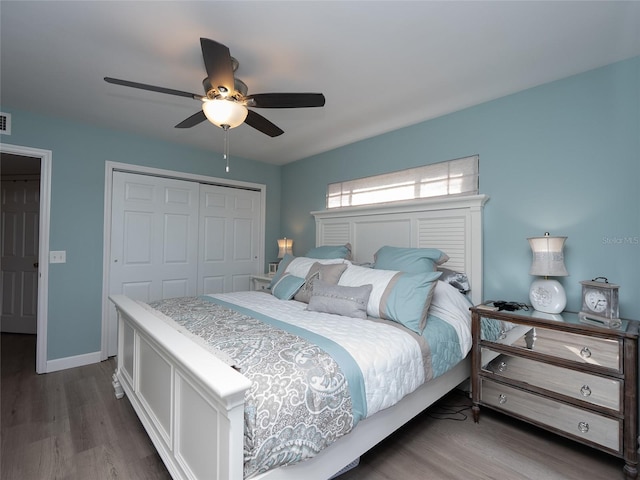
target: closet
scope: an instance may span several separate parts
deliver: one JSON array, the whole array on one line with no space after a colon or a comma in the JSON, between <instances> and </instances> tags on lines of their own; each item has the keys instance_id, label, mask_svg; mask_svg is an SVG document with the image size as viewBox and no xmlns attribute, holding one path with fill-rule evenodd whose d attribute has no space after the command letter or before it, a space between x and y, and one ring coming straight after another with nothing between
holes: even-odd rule
<instances>
[{"instance_id":1,"label":"closet","mask_svg":"<svg viewBox=\"0 0 640 480\"><path fill-rule=\"evenodd\" d=\"M261 271L260 245L261 239L261 192L257 189L209 184L194 181L113 170L112 178L110 260L109 269L109 294L122 293L134 299L146 302L166 298L243 290L249 290L250 276ZM117 355L117 326L115 309L110 306L107 350L109 356Z\"/></svg>"}]
</instances>

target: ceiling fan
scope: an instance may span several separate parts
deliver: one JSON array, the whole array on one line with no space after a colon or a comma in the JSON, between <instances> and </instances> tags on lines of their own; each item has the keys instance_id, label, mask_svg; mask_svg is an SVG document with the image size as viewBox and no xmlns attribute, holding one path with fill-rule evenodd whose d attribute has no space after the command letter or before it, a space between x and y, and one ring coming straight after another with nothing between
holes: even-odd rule
<instances>
[{"instance_id":1,"label":"ceiling fan","mask_svg":"<svg viewBox=\"0 0 640 480\"><path fill-rule=\"evenodd\" d=\"M206 120L223 129L227 133L229 129L234 128L244 123L271 137L282 135L284 131L264 117L250 108L290 108L323 107L326 99L322 93L265 93L248 95L248 89L246 84L233 76L239 64L237 60L231 56L228 47L210 39L200 38L201 47L207 76L203 81L205 95L108 77L103 78L106 82L114 84L172 95L180 96L202 101L202 110L192 115L175 126L177 128L190 128ZM225 134L225 157L228 163L228 140Z\"/></svg>"}]
</instances>

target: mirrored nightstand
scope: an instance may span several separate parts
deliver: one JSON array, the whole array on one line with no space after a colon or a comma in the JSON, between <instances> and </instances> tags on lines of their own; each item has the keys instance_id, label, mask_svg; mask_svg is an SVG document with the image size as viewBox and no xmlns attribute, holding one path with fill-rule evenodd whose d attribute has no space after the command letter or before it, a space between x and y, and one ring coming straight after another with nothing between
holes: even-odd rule
<instances>
[{"instance_id":1,"label":"mirrored nightstand","mask_svg":"<svg viewBox=\"0 0 640 480\"><path fill-rule=\"evenodd\" d=\"M625 459L624 475L626 479L635 479L637 475L637 380L639 322L623 319L618 329L581 323L578 314L566 312L552 316L533 311L489 311L476 307L472 309L472 388L474 421L479 422L480 406L491 408Z\"/></svg>"}]
</instances>

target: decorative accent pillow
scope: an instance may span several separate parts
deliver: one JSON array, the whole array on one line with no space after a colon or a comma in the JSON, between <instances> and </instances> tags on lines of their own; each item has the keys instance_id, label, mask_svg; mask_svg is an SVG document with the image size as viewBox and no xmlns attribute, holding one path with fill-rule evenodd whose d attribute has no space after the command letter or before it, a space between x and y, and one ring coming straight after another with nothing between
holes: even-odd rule
<instances>
[{"instance_id":1,"label":"decorative accent pillow","mask_svg":"<svg viewBox=\"0 0 640 480\"><path fill-rule=\"evenodd\" d=\"M449 284L458 289L462 294L466 294L470 292L470 283L466 274L441 267L437 269L443 273L439 280Z\"/></svg>"},{"instance_id":2,"label":"decorative accent pillow","mask_svg":"<svg viewBox=\"0 0 640 480\"><path fill-rule=\"evenodd\" d=\"M286 254L279 263L276 272L271 281L269 288L272 289L277 281L283 276L285 271L288 266L296 257L290 254Z\"/></svg>"},{"instance_id":3,"label":"decorative accent pillow","mask_svg":"<svg viewBox=\"0 0 640 480\"><path fill-rule=\"evenodd\" d=\"M357 318L367 318L367 304L372 289L372 285L364 285L356 287L335 286L317 279L313 283L312 294L309 301L307 310L328 313Z\"/></svg>"},{"instance_id":4,"label":"decorative accent pillow","mask_svg":"<svg viewBox=\"0 0 640 480\"><path fill-rule=\"evenodd\" d=\"M372 269L350 265L341 276L338 285L345 286L357 286L371 284L372 289L367 306L367 315L395 321L415 332L421 334L426 326L427 314L437 279L441 276L441 272L408 273L389 270Z\"/></svg>"},{"instance_id":5,"label":"decorative accent pillow","mask_svg":"<svg viewBox=\"0 0 640 480\"><path fill-rule=\"evenodd\" d=\"M272 294L279 299L284 300L291 300L305 282L305 279L303 278L288 274L284 274L273 286L271 289Z\"/></svg>"},{"instance_id":6,"label":"decorative accent pillow","mask_svg":"<svg viewBox=\"0 0 640 480\"><path fill-rule=\"evenodd\" d=\"M295 295L294 299L301 302L308 303L312 294L312 288L315 281L320 280L329 284L336 285L340 277L347 267L347 264L332 264L324 265L316 261L311 267L305 278L305 282Z\"/></svg>"},{"instance_id":7,"label":"decorative accent pillow","mask_svg":"<svg viewBox=\"0 0 640 480\"><path fill-rule=\"evenodd\" d=\"M419 273L436 271L436 267L446 262L449 258L445 253L438 249L432 248L407 248L387 246L382 246L374 255L374 269L391 270L395 270L408 273Z\"/></svg>"},{"instance_id":8,"label":"decorative accent pillow","mask_svg":"<svg viewBox=\"0 0 640 480\"><path fill-rule=\"evenodd\" d=\"M346 243L345 245L331 246L322 246L313 248L306 253L305 256L308 257L320 259L332 259L336 258L351 259L351 243Z\"/></svg>"},{"instance_id":9,"label":"decorative accent pillow","mask_svg":"<svg viewBox=\"0 0 640 480\"><path fill-rule=\"evenodd\" d=\"M304 278L306 277L312 265L317 262L323 264L350 264L349 261L341 258L329 259L318 259L303 257L295 257L292 255L286 254L277 267L277 271L272 280L270 286L271 289L283 274L287 273Z\"/></svg>"}]
</instances>

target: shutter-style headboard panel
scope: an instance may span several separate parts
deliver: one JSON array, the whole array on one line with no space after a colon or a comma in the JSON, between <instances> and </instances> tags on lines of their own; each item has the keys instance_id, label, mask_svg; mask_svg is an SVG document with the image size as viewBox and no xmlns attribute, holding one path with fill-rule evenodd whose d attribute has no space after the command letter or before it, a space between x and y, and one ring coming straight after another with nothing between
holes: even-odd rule
<instances>
[{"instance_id":1,"label":"shutter-style headboard panel","mask_svg":"<svg viewBox=\"0 0 640 480\"><path fill-rule=\"evenodd\" d=\"M312 212L316 220L316 246L352 243L353 262L360 263L372 262L374 253L382 246L387 245L403 247L438 248L446 253L451 258L443 266L452 270L465 272L470 279L472 301L476 304L482 302L482 209L488 199L487 195L474 195L439 199L433 199L404 203L344 208Z\"/></svg>"}]
</instances>

